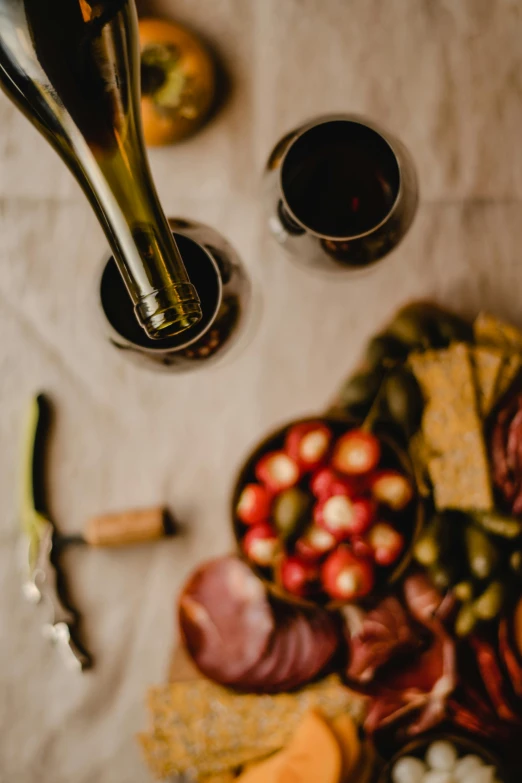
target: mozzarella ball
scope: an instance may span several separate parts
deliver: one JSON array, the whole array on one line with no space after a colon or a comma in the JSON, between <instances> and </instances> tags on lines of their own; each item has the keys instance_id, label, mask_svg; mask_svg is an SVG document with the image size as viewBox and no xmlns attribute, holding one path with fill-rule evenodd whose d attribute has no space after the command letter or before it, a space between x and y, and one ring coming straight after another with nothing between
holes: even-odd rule
<instances>
[{"instance_id":1,"label":"mozzarella ball","mask_svg":"<svg viewBox=\"0 0 522 783\"><path fill-rule=\"evenodd\" d=\"M454 779L450 771L431 770L425 774L422 780L422 783L454 783Z\"/></svg>"},{"instance_id":2,"label":"mozzarella ball","mask_svg":"<svg viewBox=\"0 0 522 783\"><path fill-rule=\"evenodd\" d=\"M479 756L473 755L466 755L459 759L456 764L453 771L453 776L455 779L456 783L465 783L472 774L484 765L482 760Z\"/></svg>"},{"instance_id":3,"label":"mozzarella ball","mask_svg":"<svg viewBox=\"0 0 522 783\"><path fill-rule=\"evenodd\" d=\"M398 760L395 764L392 771L392 779L393 783L422 783L425 774L427 769L425 763L420 759L410 756L405 756Z\"/></svg>"},{"instance_id":4,"label":"mozzarella ball","mask_svg":"<svg viewBox=\"0 0 522 783\"><path fill-rule=\"evenodd\" d=\"M454 769L457 759L457 752L455 747L451 742L445 741L437 741L430 745L426 754L426 762L433 770L442 771L450 771Z\"/></svg>"},{"instance_id":5,"label":"mozzarella ball","mask_svg":"<svg viewBox=\"0 0 522 783\"><path fill-rule=\"evenodd\" d=\"M471 774L465 781L464 783L494 783L496 774L496 768L493 766L483 766L479 769L475 769Z\"/></svg>"}]
</instances>

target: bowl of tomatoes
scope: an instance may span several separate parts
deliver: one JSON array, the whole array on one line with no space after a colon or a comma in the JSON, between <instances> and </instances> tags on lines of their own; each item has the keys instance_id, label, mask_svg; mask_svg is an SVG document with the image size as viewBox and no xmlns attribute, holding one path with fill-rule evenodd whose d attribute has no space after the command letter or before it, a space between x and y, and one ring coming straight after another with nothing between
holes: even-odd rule
<instances>
[{"instance_id":1,"label":"bowl of tomatoes","mask_svg":"<svg viewBox=\"0 0 522 783\"><path fill-rule=\"evenodd\" d=\"M294 420L270 434L254 449L242 467L232 495L233 530L240 554L278 597L304 604L320 604L332 608L348 603L370 601L388 585L396 581L409 564L413 545L421 525L422 506L418 501L413 473L407 454L384 433L370 432L353 422L329 417Z\"/></svg>"}]
</instances>

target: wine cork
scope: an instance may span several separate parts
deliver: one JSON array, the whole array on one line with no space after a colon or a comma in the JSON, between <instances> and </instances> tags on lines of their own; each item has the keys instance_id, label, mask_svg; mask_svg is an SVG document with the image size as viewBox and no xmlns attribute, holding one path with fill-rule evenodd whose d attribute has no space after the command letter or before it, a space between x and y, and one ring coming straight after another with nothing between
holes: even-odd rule
<instances>
[{"instance_id":1,"label":"wine cork","mask_svg":"<svg viewBox=\"0 0 522 783\"><path fill-rule=\"evenodd\" d=\"M84 539L89 545L102 547L119 546L159 539L173 532L172 522L165 508L159 506L146 509L130 510L122 512L100 515L89 520L85 526Z\"/></svg>"}]
</instances>

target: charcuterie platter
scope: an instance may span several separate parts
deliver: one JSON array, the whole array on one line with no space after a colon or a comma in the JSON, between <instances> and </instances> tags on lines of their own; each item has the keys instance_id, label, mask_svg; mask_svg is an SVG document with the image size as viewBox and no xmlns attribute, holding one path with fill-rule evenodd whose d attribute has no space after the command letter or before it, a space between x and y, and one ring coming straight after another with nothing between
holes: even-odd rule
<instances>
[{"instance_id":1,"label":"charcuterie platter","mask_svg":"<svg viewBox=\"0 0 522 783\"><path fill-rule=\"evenodd\" d=\"M158 778L179 775L203 781L338 783L515 783L522 773L516 740L522 738L522 396L519 378L522 365L522 332L484 313L471 322L428 302L408 304L367 346L359 368L346 380L326 414L288 423L260 442L244 463L231 496L231 522L237 546L236 553L200 564L178 597L178 618L182 645L174 657L170 683L150 692L151 731L140 738L147 760Z\"/></svg>"}]
</instances>

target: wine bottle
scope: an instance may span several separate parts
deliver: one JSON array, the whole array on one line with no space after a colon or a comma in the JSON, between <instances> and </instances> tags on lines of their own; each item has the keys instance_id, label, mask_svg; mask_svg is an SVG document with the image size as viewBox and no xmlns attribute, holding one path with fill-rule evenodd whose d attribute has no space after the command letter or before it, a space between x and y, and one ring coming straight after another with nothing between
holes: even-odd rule
<instances>
[{"instance_id":1,"label":"wine bottle","mask_svg":"<svg viewBox=\"0 0 522 783\"><path fill-rule=\"evenodd\" d=\"M86 194L103 228L133 303L138 321L152 339L180 333L201 320L201 309L197 292L191 283L159 202L149 168L143 141L139 105L139 51L135 0L0 0L0 86L44 136L67 164Z\"/></svg>"}]
</instances>

